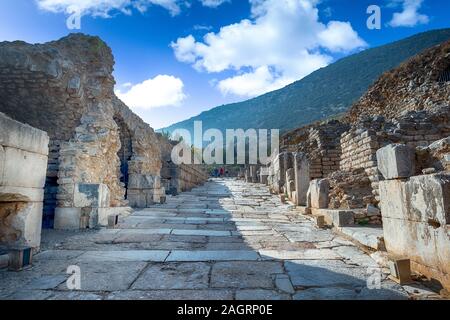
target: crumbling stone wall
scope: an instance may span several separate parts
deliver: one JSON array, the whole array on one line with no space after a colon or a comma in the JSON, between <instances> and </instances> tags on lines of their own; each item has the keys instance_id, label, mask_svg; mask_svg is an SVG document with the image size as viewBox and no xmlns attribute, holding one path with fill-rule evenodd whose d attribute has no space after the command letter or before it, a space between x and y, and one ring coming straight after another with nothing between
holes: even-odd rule
<instances>
[{"instance_id":1,"label":"crumbling stone wall","mask_svg":"<svg viewBox=\"0 0 450 320\"><path fill-rule=\"evenodd\" d=\"M74 189L77 184L103 184L108 187L110 196L110 207L119 207L129 205L137 207L145 207L155 202L159 202L164 193L160 185L160 172L161 166L160 151L154 131L117 98L114 93L114 79L112 75L114 61L111 50L100 38L77 34L73 34L60 40L44 44L30 45L23 42L5 42L0 44L0 110L17 120L27 123L48 133L50 138L50 155L48 166L45 199L45 212L50 221L57 205L60 208L70 208L74 201ZM119 158L119 154L126 139L131 142L131 157L127 154L128 164ZM120 170L128 166L127 178Z\"/></svg>"},{"instance_id":2,"label":"crumbling stone wall","mask_svg":"<svg viewBox=\"0 0 450 320\"><path fill-rule=\"evenodd\" d=\"M15 247L22 246L31 247L37 250L40 245L41 227L45 180L49 139L46 133L16 121L0 113L0 247Z\"/></svg>"}]
</instances>

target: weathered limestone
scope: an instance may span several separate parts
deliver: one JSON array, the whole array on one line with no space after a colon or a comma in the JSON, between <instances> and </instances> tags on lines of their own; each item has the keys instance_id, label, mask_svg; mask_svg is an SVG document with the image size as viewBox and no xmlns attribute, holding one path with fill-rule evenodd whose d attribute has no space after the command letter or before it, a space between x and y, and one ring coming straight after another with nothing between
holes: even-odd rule
<instances>
[{"instance_id":1,"label":"weathered limestone","mask_svg":"<svg viewBox=\"0 0 450 320\"><path fill-rule=\"evenodd\" d=\"M99 210L110 207L110 195L108 187L103 184L75 184L74 189L74 197L73 207L69 208L57 208L55 214L55 229L67 229L71 230L82 229L88 227L93 228L98 224L99 218Z\"/></svg>"},{"instance_id":2,"label":"weathered limestone","mask_svg":"<svg viewBox=\"0 0 450 320\"><path fill-rule=\"evenodd\" d=\"M47 164L48 144L49 140L47 134L44 132L13 120L0 112L0 246L10 248L25 246L38 250L40 246L42 216L45 178Z\"/></svg>"},{"instance_id":3,"label":"weathered limestone","mask_svg":"<svg viewBox=\"0 0 450 320\"><path fill-rule=\"evenodd\" d=\"M406 181L398 180L389 180L380 182L381 207L383 219L384 236L388 252L398 257L411 259L412 269L429 277L439 280L446 289L450 288L450 246L448 226L450 222L450 176L446 174L435 174L433 175L415 176Z\"/></svg>"},{"instance_id":4,"label":"weathered limestone","mask_svg":"<svg viewBox=\"0 0 450 320\"><path fill-rule=\"evenodd\" d=\"M164 189L161 185L160 172L162 165L158 139L152 128L130 110L114 93L114 79L112 75L114 59L110 48L98 38L77 34L73 34L60 40L44 44L31 45L23 42L0 43L0 111L17 120L47 132L50 140L44 200L44 225L52 228L56 206L60 215L64 213L75 216L66 218L75 221L79 211L74 198L76 186L82 184L102 184L108 186L110 197L107 207L118 208L130 205L137 207L145 207L165 200ZM24 180L35 173L24 166L22 170L14 180ZM29 161L36 164L45 161L37 150L31 149L34 159ZM14 139L22 139L22 134L15 134ZM31 151L25 149L18 151L7 151L23 153ZM40 146L31 139L29 144ZM65 219L59 217L59 223Z\"/></svg>"},{"instance_id":5,"label":"weathered limestone","mask_svg":"<svg viewBox=\"0 0 450 320\"><path fill-rule=\"evenodd\" d=\"M281 153L277 155L276 155L271 164L271 173L272 175L270 181L270 186L275 193L281 193L283 188L285 184L285 159L287 155L287 153Z\"/></svg>"},{"instance_id":6,"label":"weathered limestone","mask_svg":"<svg viewBox=\"0 0 450 320\"><path fill-rule=\"evenodd\" d=\"M293 168L289 168L291 169L286 170L286 175L285 180L286 182L285 193L288 197L288 198L292 200L293 198L293 192L295 192L295 171Z\"/></svg>"},{"instance_id":7,"label":"weathered limestone","mask_svg":"<svg viewBox=\"0 0 450 320\"><path fill-rule=\"evenodd\" d=\"M408 146L399 144L392 144L378 150L377 153L378 168L380 172L381 172L385 179L392 179L407 178L414 175L414 152Z\"/></svg>"},{"instance_id":8,"label":"weathered limestone","mask_svg":"<svg viewBox=\"0 0 450 320\"><path fill-rule=\"evenodd\" d=\"M325 224L329 226L340 227L344 227L353 226L355 222L354 215L353 211L326 209L310 208L311 212L314 217L320 216L324 217Z\"/></svg>"},{"instance_id":9,"label":"weathered limestone","mask_svg":"<svg viewBox=\"0 0 450 320\"><path fill-rule=\"evenodd\" d=\"M295 183L296 196L296 200L295 204L300 206L305 206L307 203L307 193L309 188L310 178L310 164L305 153L295 153L294 156Z\"/></svg>"},{"instance_id":10,"label":"weathered limestone","mask_svg":"<svg viewBox=\"0 0 450 320\"><path fill-rule=\"evenodd\" d=\"M419 147L416 148L416 172L420 171L425 172L430 170L435 172L444 171L450 172L450 136L445 138L438 141L434 142L427 146Z\"/></svg>"},{"instance_id":11,"label":"weathered limestone","mask_svg":"<svg viewBox=\"0 0 450 320\"><path fill-rule=\"evenodd\" d=\"M336 227L344 227L353 225L355 221L354 218L354 212L352 211L343 211L337 210L333 212L333 225Z\"/></svg>"},{"instance_id":12,"label":"weathered limestone","mask_svg":"<svg viewBox=\"0 0 450 320\"><path fill-rule=\"evenodd\" d=\"M311 207L314 208L321 209L328 208L329 200L328 194L329 192L329 181L325 179L319 179L311 181L310 185L311 203Z\"/></svg>"}]
</instances>

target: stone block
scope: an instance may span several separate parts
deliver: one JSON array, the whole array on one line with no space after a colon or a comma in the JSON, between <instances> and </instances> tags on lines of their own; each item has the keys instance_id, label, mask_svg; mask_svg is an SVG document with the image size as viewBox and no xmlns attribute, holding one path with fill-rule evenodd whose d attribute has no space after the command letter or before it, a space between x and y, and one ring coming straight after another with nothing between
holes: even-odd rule
<instances>
[{"instance_id":1,"label":"stone block","mask_svg":"<svg viewBox=\"0 0 450 320\"><path fill-rule=\"evenodd\" d=\"M129 174L129 177L128 188L133 189L153 189L155 186L156 180L155 182L155 177L150 175L136 174Z\"/></svg>"},{"instance_id":2,"label":"stone block","mask_svg":"<svg viewBox=\"0 0 450 320\"><path fill-rule=\"evenodd\" d=\"M413 270L439 280L445 288L450 288L450 243L448 239L448 225L450 221L450 176L443 174L430 175L413 177L406 181L384 181L380 183L380 195L384 235L387 251L392 255L410 259Z\"/></svg>"},{"instance_id":3,"label":"stone block","mask_svg":"<svg viewBox=\"0 0 450 320\"><path fill-rule=\"evenodd\" d=\"M143 208L147 207L147 195L142 191L144 190L128 190L128 201L130 206L134 208Z\"/></svg>"},{"instance_id":4,"label":"stone block","mask_svg":"<svg viewBox=\"0 0 450 320\"><path fill-rule=\"evenodd\" d=\"M32 265L33 252L32 248L28 247L22 247L24 248L19 248L12 250L9 254L9 269L15 271L20 271Z\"/></svg>"},{"instance_id":5,"label":"stone block","mask_svg":"<svg viewBox=\"0 0 450 320\"><path fill-rule=\"evenodd\" d=\"M381 214L381 210L374 206L369 204L366 209L368 218L369 217L376 216L380 216Z\"/></svg>"},{"instance_id":6,"label":"stone block","mask_svg":"<svg viewBox=\"0 0 450 320\"><path fill-rule=\"evenodd\" d=\"M446 174L436 174L432 175L416 176L405 182L401 181L380 181L380 205L383 218L384 217L403 220L422 222L436 221L439 225L444 226L450 221L450 175Z\"/></svg>"},{"instance_id":7,"label":"stone block","mask_svg":"<svg viewBox=\"0 0 450 320\"><path fill-rule=\"evenodd\" d=\"M82 216L81 208L56 208L55 213L54 225L54 229L59 230L76 230L80 229L80 220Z\"/></svg>"},{"instance_id":8,"label":"stone block","mask_svg":"<svg viewBox=\"0 0 450 320\"><path fill-rule=\"evenodd\" d=\"M80 229L93 228L97 227L98 225L98 208L92 208L88 207L86 208L82 208L81 213L81 218ZM86 221L86 223L82 222Z\"/></svg>"},{"instance_id":9,"label":"stone block","mask_svg":"<svg viewBox=\"0 0 450 320\"><path fill-rule=\"evenodd\" d=\"M94 208L105 208L110 206L110 201L109 188L104 184L75 184L74 193L74 207L81 208L89 207Z\"/></svg>"},{"instance_id":10,"label":"stone block","mask_svg":"<svg viewBox=\"0 0 450 320\"><path fill-rule=\"evenodd\" d=\"M3 164L0 166L3 167L3 172L0 172L0 185L7 186L34 188L43 188L45 184L47 165L47 156L18 149L9 147L4 147L2 152L0 152L0 156L3 157Z\"/></svg>"},{"instance_id":11,"label":"stone block","mask_svg":"<svg viewBox=\"0 0 450 320\"><path fill-rule=\"evenodd\" d=\"M315 221L316 227L322 229L325 227L325 216L321 215L314 217Z\"/></svg>"},{"instance_id":12,"label":"stone block","mask_svg":"<svg viewBox=\"0 0 450 320\"><path fill-rule=\"evenodd\" d=\"M381 173L386 180L392 179L407 178L414 175L415 165L415 154L413 150L409 147L405 145L399 144L392 144L377 150L377 156L378 168Z\"/></svg>"},{"instance_id":13,"label":"stone block","mask_svg":"<svg viewBox=\"0 0 450 320\"><path fill-rule=\"evenodd\" d=\"M385 251L385 243L383 235L383 230L382 228L354 226L346 227L339 228L340 232L358 242L364 246L379 251Z\"/></svg>"},{"instance_id":14,"label":"stone block","mask_svg":"<svg viewBox=\"0 0 450 320\"><path fill-rule=\"evenodd\" d=\"M329 190L330 188L329 181L325 179L318 179L320 180L315 180L311 181L309 191L310 189L311 199L311 207L320 209L324 208L328 208L329 200Z\"/></svg>"},{"instance_id":15,"label":"stone block","mask_svg":"<svg viewBox=\"0 0 450 320\"><path fill-rule=\"evenodd\" d=\"M354 225L354 212L352 211L336 211L338 210L332 212L333 225L336 227L342 227Z\"/></svg>"},{"instance_id":16,"label":"stone block","mask_svg":"<svg viewBox=\"0 0 450 320\"><path fill-rule=\"evenodd\" d=\"M287 157L287 153L283 151L283 153L278 154L275 158L273 162L273 174L272 181L273 185L272 186L274 190L275 193L280 193L282 187L285 183L285 173L286 169L285 164L286 162L285 158Z\"/></svg>"},{"instance_id":17,"label":"stone block","mask_svg":"<svg viewBox=\"0 0 450 320\"><path fill-rule=\"evenodd\" d=\"M11 205L15 205L17 211L10 220L9 226L10 230L18 231L17 235L8 241L5 239L4 244L8 246L25 246L33 248L39 248L40 246L43 204L41 202L30 202L26 203L16 203L18 204L11 203ZM0 230L0 236L5 236L1 233L6 231ZM0 205L0 217L2 214L2 208Z\"/></svg>"},{"instance_id":18,"label":"stone block","mask_svg":"<svg viewBox=\"0 0 450 320\"><path fill-rule=\"evenodd\" d=\"M48 155L48 149L49 139L47 133L27 125L14 120L1 113L0 114L0 145L7 147L14 148L42 155Z\"/></svg>"},{"instance_id":19,"label":"stone block","mask_svg":"<svg viewBox=\"0 0 450 320\"><path fill-rule=\"evenodd\" d=\"M390 270L391 276L390 278L401 285L403 285L408 284L412 282L411 273L411 264L409 259L396 259L394 260L389 260L388 265Z\"/></svg>"},{"instance_id":20,"label":"stone block","mask_svg":"<svg viewBox=\"0 0 450 320\"><path fill-rule=\"evenodd\" d=\"M116 228L117 224L118 226L119 220L119 215L111 215L109 216L108 217L108 228L112 229Z\"/></svg>"},{"instance_id":21,"label":"stone block","mask_svg":"<svg viewBox=\"0 0 450 320\"><path fill-rule=\"evenodd\" d=\"M98 211L98 224L102 226L108 226L108 220L110 216L116 216L125 217L129 216L132 212L132 208L130 207L112 207L108 208L99 208Z\"/></svg>"},{"instance_id":22,"label":"stone block","mask_svg":"<svg viewBox=\"0 0 450 320\"><path fill-rule=\"evenodd\" d=\"M295 204L298 205L307 205L307 195L309 187L310 181L310 172L309 167L310 165L308 160L306 154L302 153L294 153L294 161L295 189L297 193L297 198Z\"/></svg>"}]
</instances>

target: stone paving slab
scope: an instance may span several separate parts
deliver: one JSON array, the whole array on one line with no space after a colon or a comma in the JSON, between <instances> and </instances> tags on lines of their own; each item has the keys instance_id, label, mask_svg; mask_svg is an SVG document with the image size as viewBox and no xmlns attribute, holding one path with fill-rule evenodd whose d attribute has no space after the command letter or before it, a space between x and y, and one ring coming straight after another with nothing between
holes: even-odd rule
<instances>
[{"instance_id":1,"label":"stone paving slab","mask_svg":"<svg viewBox=\"0 0 450 320\"><path fill-rule=\"evenodd\" d=\"M237 261L231 262L219 262L214 264L211 274L211 286L215 288L275 288L275 284L274 279L276 274L280 274L284 272L282 264L278 262L259 262Z\"/></svg>"},{"instance_id":2,"label":"stone paving slab","mask_svg":"<svg viewBox=\"0 0 450 320\"><path fill-rule=\"evenodd\" d=\"M393 290L382 289L378 290L370 290L366 288L360 289L353 289L333 287L327 288L313 288L297 292L293 297L294 300L406 300L408 296L397 291Z\"/></svg>"},{"instance_id":3,"label":"stone paving slab","mask_svg":"<svg viewBox=\"0 0 450 320\"><path fill-rule=\"evenodd\" d=\"M132 287L132 289L145 290L166 289L207 289L208 287L210 267L207 263L196 262L194 263L182 263L158 264L150 265L145 271L135 282Z\"/></svg>"},{"instance_id":4,"label":"stone paving slab","mask_svg":"<svg viewBox=\"0 0 450 320\"><path fill-rule=\"evenodd\" d=\"M203 236L214 237L218 236L223 237L230 236L233 234L229 231L225 231L207 230L185 230L179 229L177 230L172 230L171 234L174 235L198 236Z\"/></svg>"},{"instance_id":5,"label":"stone paving slab","mask_svg":"<svg viewBox=\"0 0 450 320\"><path fill-rule=\"evenodd\" d=\"M252 261L260 259L260 257L258 253L254 251L247 251L241 250L237 251L227 250L219 250L215 251L172 251L169 256L166 260L166 262L183 261L237 261L241 260L248 261Z\"/></svg>"},{"instance_id":6,"label":"stone paving slab","mask_svg":"<svg viewBox=\"0 0 450 320\"><path fill-rule=\"evenodd\" d=\"M263 260L316 260L337 260L343 258L332 250L328 249L307 249L305 250L297 250L293 251L279 250L259 250L259 253Z\"/></svg>"},{"instance_id":7,"label":"stone paving slab","mask_svg":"<svg viewBox=\"0 0 450 320\"><path fill-rule=\"evenodd\" d=\"M77 250L49 250L40 253L34 256L33 259L35 261L56 260L69 260L78 257L84 253L85 253L85 251Z\"/></svg>"},{"instance_id":8,"label":"stone paving slab","mask_svg":"<svg viewBox=\"0 0 450 320\"><path fill-rule=\"evenodd\" d=\"M367 268L359 268L347 265L343 262L338 260L294 260L285 262L285 267L290 277L294 287L348 287L352 288L357 287L363 287L367 285Z\"/></svg>"},{"instance_id":9,"label":"stone paving slab","mask_svg":"<svg viewBox=\"0 0 450 320\"><path fill-rule=\"evenodd\" d=\"M169 255L169 251L163 251L135 250L126 250L122 251L90 251L86 252L77 258L78 261L86 262L117 261L154 261L161 262L165 260Z\"/></svg>"},{"instance_id":10,"label":"stone paving slab","mask_svg":"<svg viewBox=\"0 0 450 320\"><path fill-rule=\"evenodd\" d=\"M151 235L149 234L156 235L162 235L171 234L172 230L172 229L161 228L155 229L143 228L145 229L120 229L120 235L127 234L142 234Z\"/></svg>"},{"instance_id":11,"label":"stone paving slab","mask_svg":"<svg viewBox=\"0 0 450 320\"><path fill-rule=\"evenodd\" d=\"M150 291L134 290L115 292L110 293L106 298L106 300L197 300L201 301L214 300L232 300L234 295L232 291L226 290L200 290L151 290Z\"/></svg>"}]
</instances>

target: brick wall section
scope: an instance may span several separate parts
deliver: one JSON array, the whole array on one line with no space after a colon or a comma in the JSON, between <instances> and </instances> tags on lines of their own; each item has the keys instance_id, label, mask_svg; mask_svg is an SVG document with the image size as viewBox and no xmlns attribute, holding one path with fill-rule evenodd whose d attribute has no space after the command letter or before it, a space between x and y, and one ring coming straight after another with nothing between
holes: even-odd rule
<instances>
[{"instance_id":1,"label":"brick wall section","mask_svg":"<svg viewBox=\"0 0 450 320\"><path fill-rule=\"evenodd\" d=\"M380 178L377 167L376 153L380 146L380 141L382 138L373 130L356 129L345 133L342 135L341 140L342 153L340 163L340 169L344 171L351 171L357 169L363 169L370 180L371 181L372 193L376 200L379 200L378 185Z\"/></svg>"},{"instance_id":2,"label":"brick wall section","mask_svg":"<svg viewBox=\"0 0 450 320\"><path fill-rule=\"evenodd\" d=\"M349 129L348 125L335 120L325 122L316 124L287 133L282 138L282 150L293 152L303 152L308 154L310 161L310 178L315 179L322 178L339 169L341 157L340 135L344 132Z\"/></svg>"}]
</instances>

